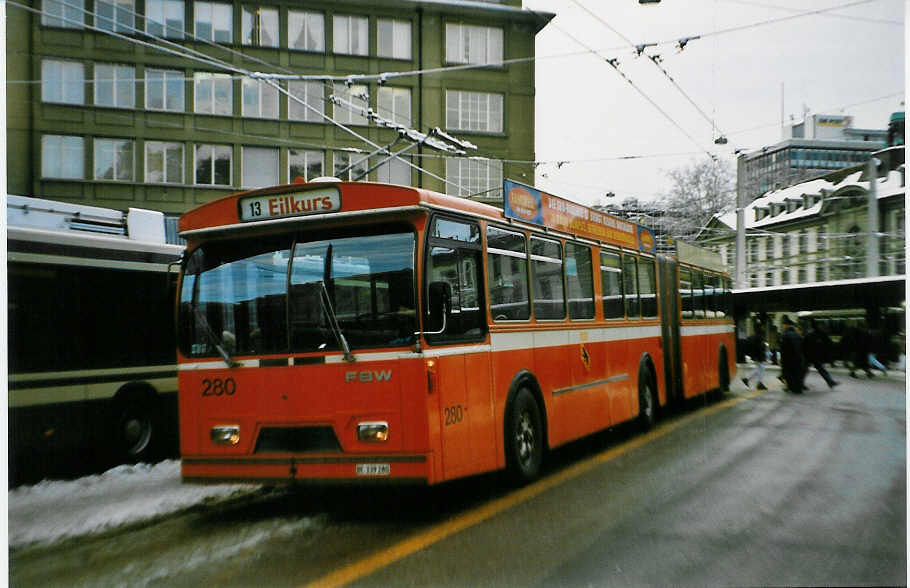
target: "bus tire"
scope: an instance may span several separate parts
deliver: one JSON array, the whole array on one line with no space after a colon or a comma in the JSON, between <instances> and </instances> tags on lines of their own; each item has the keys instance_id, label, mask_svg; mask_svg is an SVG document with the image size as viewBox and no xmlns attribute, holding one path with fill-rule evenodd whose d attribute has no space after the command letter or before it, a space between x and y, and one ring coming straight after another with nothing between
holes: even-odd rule
<instances>
[{"instance_id":1,"label":"bus tire","mask_svg":"<svg viewBox=\"0 0 910 588\"><path fill-rule=\"evenodd\" d=\"M656 390L651 372L646 364L640 367L638 379L639 403L639 414L637 419L639 426L642 431L648 431L653 427L656 421L657 406L656 395Z\"/></svg>"},{"instance_id":2,"label":"bus tire","mask_svg":"<svg viewBox=\"0 0 910 588\"><path fill-rule=\"evenodd\" d=\"M128 393L118 399L115 406L116 424L116 431L115 436L118 453L122 459L132 463L148 460L152 455L157 438L160 432L156 417L154 396L147 393Z\"/></svg>"},{"instance_id":3,"label":"bus tire","mask_svg":"<svg viewBox=\"0 0 910 588\"><path fill-rule=\"evenodd\" d=\"M510 405L505 424L507 468L510 477L518 484L526 484L539 476L544 454L544 437L543 422L538 403L531 391L523 385L517 391Z\"/></svg>"}]
</instances>

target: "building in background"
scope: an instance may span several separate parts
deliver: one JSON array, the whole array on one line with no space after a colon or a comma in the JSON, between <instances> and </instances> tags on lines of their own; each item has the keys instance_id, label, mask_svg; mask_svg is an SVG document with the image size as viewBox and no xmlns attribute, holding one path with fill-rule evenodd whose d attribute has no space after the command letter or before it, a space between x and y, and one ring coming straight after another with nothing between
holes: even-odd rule
<instances>
[{"instance_id":1,"label":"building in background","mask_svg":"<svg viewBox=\"0 0 910 588\"><path fill-rule=\"evenodd\" d=\"M844 115L816 115L808 116L801 122L784 126L782 141L755 151L739 154L737 161L737 189L742 195L741 202L749 202L772 190L783 188L804 180L860 164L868 160L870 154L889 144L887 130L861 129L853 127L853 117Z\"/></svg>"},{"instance_id":2,"label":"building in background","mask_svg":"<svg viewBox=\"0 0 910 588\"><path fill-rule=\"evenodd\" d=\"M422 0L280 2L276 0L223 2L192 0L32 0L33 12L12 4L7 7L7 192L119 209L135 206L163 211L171 217L233 191L328 175L412 185L500 204L503 177L533 179L534 141L534 60L507 61L534 56L535 36L555 15L522 11L520 0L477 2ZM252 72L337 76L340 80L284 80L279 91ZM487 66L401 77L379 74L472 65ZM378 156L380 147L397 151L407 148L405 161ZM407 130L426 133L438 127L444 134L429 138Z\"/></svg>"},{"instance_id":3,"label":"building in background","mask_svg":"<svg viewBox=\"0 0 910 588\"><path fill-rule=\"evenodd\" d=\"M738 288L760 288L866 277L866 240L869 236L868 225L870 179L866 164L860 164L766 193L748 203L744 209L746 283ZM905 174L904 147L896 146L872 153L881 161L875 181L878 221L878 263L880 276L904 275L906 258L905 223ZM714 217L702 230L697 239L700 245L720 251L731 274L736 258L736 213L728 212Z\"/></svg>"}]
</instances>

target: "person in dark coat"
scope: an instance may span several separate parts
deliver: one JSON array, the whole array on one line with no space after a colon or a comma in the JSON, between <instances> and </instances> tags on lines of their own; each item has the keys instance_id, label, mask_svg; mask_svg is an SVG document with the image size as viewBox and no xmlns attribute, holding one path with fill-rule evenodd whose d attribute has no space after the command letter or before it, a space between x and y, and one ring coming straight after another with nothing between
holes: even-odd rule
<instances>
[{"instance_id":1,"label":"person in dark coat","mask_svg":"<svg viewBox=\"0 0 910 588\"><path fill-rule=\"evenodd\" d=\"M804 374L807 373L810 365L814 367L822 377L831 389L840 384L834 380L827 371L824 364L829 355L831 342L829 337L814 319L810 319L809 330L803 341L805 357Z\"/></svg>"},{"instance_id":2,"label":"person in dark coat","mask_svg":"<svg viewBox=\"0 0 910 588\"><path fill-rule=\"evenodd\" d=\"M804 359L802 345L802 339L790 317L785 314L782 320L783 329L780 342L781 366L784 378L788 388L793 393L799 394L803 392Z\"/></svg>"}]
</instances>

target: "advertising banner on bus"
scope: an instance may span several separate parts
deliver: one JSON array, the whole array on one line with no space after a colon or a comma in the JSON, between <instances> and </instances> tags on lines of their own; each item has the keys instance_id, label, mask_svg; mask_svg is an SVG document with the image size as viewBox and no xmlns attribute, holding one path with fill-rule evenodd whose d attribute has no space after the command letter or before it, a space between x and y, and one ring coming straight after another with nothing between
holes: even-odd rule
<instances>
[{"instance_id":1,"label":"advertising banner on bus","mask_svg":"<svg viewBox=\"0 0 910 588\"><path fill-rule=\"evenodd\" d=\"M504 183L504 212L506 217L521 221L572 233L585 237L641 251L653 253L655 249L655 238L649 229L590 208L555 196L526 185L506 179Z\"/></svg>"}]
</instances>

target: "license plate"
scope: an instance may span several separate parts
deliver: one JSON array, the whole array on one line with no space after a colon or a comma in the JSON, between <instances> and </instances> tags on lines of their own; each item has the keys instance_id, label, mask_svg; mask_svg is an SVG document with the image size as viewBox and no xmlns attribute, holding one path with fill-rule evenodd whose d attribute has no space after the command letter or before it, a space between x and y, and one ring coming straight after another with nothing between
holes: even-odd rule
<instances>
[{"instance_id":1,"label":"license plate","mask_svg":"<svg viewBox=\"0 0 910 588\"><path fill-rule=\"evenodd\" d=\"M380 463L367 463L363 464L356 464L356 474L359 476L386 476L390 475L390 464Z\"/></svg>"}]
</instances>

